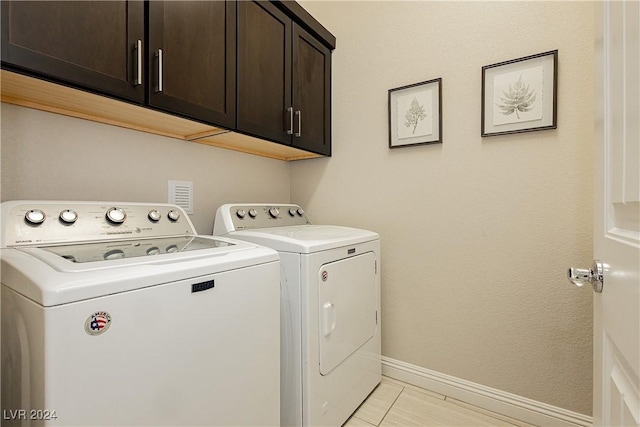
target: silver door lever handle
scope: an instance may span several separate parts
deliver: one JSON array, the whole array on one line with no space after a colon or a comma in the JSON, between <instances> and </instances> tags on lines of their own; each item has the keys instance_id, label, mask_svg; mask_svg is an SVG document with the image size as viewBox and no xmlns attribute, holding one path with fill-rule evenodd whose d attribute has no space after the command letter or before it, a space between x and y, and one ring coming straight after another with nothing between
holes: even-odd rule
<instances>
[{"instance_id":1,"label":"silver door lever handle","mask_svg":"<svg viewBox=\"0 0 640 427\"><path fill-rule=\"evenodd\" d=\"M572 267L568 269L567 274L568 279L574 284L579 287L582 287L590 283L595 293L601 293L603 289L604 276L603 275L603 264L598 260L594 260L591 269L580 269Z\"/></svg>"}]
</instances>

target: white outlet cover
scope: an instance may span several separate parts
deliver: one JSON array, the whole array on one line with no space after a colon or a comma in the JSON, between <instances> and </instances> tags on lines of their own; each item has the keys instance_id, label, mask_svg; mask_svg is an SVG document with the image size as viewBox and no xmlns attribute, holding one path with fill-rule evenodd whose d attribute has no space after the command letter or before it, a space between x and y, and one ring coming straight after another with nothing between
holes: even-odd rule
<instances>
[{"instance_id":1,"label":"white outlet cover","mask_svg":"<svg viewBox=\"0 0 640 427\"><path fill-rule=\"evenodd\" d=\"M179 206L185 210L189 214L193 214L193 183L189 181L184 181L168 180L168 203Z\"/></svg>"}]
</instances>

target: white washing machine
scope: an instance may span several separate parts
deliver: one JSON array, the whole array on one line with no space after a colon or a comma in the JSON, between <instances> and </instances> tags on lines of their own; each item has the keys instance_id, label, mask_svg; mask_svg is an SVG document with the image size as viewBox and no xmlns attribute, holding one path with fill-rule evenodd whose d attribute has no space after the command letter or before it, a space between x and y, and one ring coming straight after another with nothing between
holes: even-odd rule
<instances>
[{"instance_id":1,"label":"white washing machine","mask_svg":"<svg viewBox=\"0 0 640 427\"><path fill-rule=\"evenodd\" d=\"M281 338L282 370L281 389L281 426L341 426L381 381L380 300L380 242L378 234L370 231L345 227L324 225L312 225L304 211L297 205L255 204L226 204L217 209L213 233L270 247L279 252L281 263L282 301Z\"/></svg>"},{"instance_id":2,"label":"white washing machine","mask_svg":"<svg viewBox=\"0 0 640 427\"><path fill-rule=\"evenodd\" d=\"M279 421L280 348L279 267L277 251L232 239L198 236L184 211L172 205L96 202L19 201L2 203L1 241L2 425L87 426L150 426L277 425Z\"/></svg>"}]
</instances>

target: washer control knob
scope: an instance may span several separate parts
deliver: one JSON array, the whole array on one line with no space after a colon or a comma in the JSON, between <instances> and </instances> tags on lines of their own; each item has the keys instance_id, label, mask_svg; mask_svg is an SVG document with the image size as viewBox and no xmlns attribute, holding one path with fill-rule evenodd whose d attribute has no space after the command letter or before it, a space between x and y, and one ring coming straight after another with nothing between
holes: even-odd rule
<instances>
[{"instance_id":1,"label":"washer control knob","mask_svg":"<svg viewBox=\"0 0 640 427\"><path fill-rule=\"evenodd\" d=\"M251 218L256 218L257 214L257 211L254 209L250 209L248 213Z\"/></svg>"},{"instance_id":2,"label":"washer control knob","mask_svg":"<svg viewBox=\"0 0 640 427\"><path fill-rule=\"evenodd\" d=\"M175 222L179 220L180 216L180 212L176 210L170 210L167 215L170 221Z\"/></svg>"},{"instance_id":3,"label":"washer control knob","mask_svg":"<svg viewBox=\"0 0 640 427\"><path fill-rule=\"evenodd\" d=\"M153 222L157 222L161 219L161 215L158 210L152 209L154 210L149 211L148 215L148 219Z\"/></svg>"},{"instance_id":4,"label":"washer control knob","mask_svg":"<svg viewBox=\"0 0 640 427\"><path fill-rule=\"evenodd\" d=\"M121 208L115 207L111 207L111 208L107 210L106 215L107 220L112 223L115 224L123 224L126 219L126 212Z\"/></svg>"},{"instance_id":5,"label":"washer control knob","mask_svg":"<svg viewBox=\"0 0 640 427\"><path fill-rule=\"evenodd\" d=\"M276 218L279 216L279 209L274 207L273 207L268 210L270 216L275 219Z\"/></svg>"},{"instance_id":6,"label":"washer control knob","mask_svg":"<svg viewBox=\"0 0 640 427\"><path fill-rule=\"evenodd\" d=\"M295 217L296 213L296 209L294 208L290 208L288 212L291 217Z\"/></svg>"},{"instance_id":7,"label":"washer control knob","mask_svg":"<svg viewBox=\"0 0 640 427\"><path fill-rule=\"evenodd\" d=\"M104 254L104 260L114 260L121 259L125 258L125 252L119 249L114 249Z\"/></svg>"},{"instance_id":8,"label":"washer control knob","mask_svg":"<svg viewBox=\"0 0 640 427\"><path fill-rule=\"evenodd\" d=\"M236 212L236 216L241 219L245 218L246 214L246 211L244 209L240 209Z\"/></svg>"},{"instance_id":9,"label":"washer control knob","mask_svg":"<svg viewBox=\"0 0 640 427\"><path fill-rule=\"evenodd\" d=\"M302 208L298 208L297 210L297 214L300 216L303 216L304 214L304 210Z\"/></svg>"},{"instance_id":10,"label":"washer control knob","mask_svg":"<svg viewBox=\"0 0 640 427\"><path fill-rule=\"evenodd\" d=\"M33 209L26 212L25 216L25 220L28 224L33 225L39 225L45 221L46 217L45 213L41 210L37 209Z\"/></svg>"},{"instance_id":11,"label":"washer control knob","mask_svg":"<svg viewBox=\"0 0 640 427\"><path fill-rule=\"evenodd\" d=\"M78 213L70 209L62 210L59 214L59 219L62 223L67 224L71 224L75 223L78 218Z\"/></svg>"},{"instance_id":12,"label":"washer control knob","mask_svg":"<svg viewBox=\"0 0 640 427\"><path fill-rule=\"evenodd\" d=\"M169 253L174 253L178 252L178 247L175 245L170 245L166 248L166 252Z\"/></svg>"},{"instance_id":13,"label":"washer control knob","mask_svg":"<svg viewBox=\"0 0 640 427\"><path fill-rule=\"evenodd\" d=\"M148 248L146 251L147 255L151 255L150 256L159 254L160 253L160 249L159 248L154 246L155 247Z\"/></svg>"}]
</instances>

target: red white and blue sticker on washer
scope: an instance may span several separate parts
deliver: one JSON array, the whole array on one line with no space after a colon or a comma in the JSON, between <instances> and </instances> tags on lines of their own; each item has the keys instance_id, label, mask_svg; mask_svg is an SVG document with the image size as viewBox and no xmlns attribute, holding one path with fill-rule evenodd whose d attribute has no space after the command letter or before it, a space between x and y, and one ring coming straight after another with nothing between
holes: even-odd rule
<instances>
[{"instance_id":1,"label":"red white and blue sticker on washer","mask_svg":"<svg viewBox=\"0 0 640 427\"><path fill-rule=\"evenodd\" d=\"M99 335L105 332L109 327L111 322L111 318L110 314L104 311L99 311L94 313L88 317L85 323L85 331L90 335Z\"/></svg>"}]
</instances>

